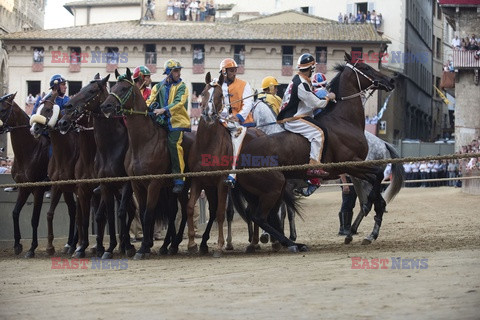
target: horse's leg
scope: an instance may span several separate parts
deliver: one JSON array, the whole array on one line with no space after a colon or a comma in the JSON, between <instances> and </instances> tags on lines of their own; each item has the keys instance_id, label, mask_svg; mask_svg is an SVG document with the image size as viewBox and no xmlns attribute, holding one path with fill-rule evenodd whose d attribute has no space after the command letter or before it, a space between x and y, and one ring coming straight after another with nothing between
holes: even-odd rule
<instances>
[{"instance_id":1,"label":"horse's leg","mask_svg":"<svg viewBox=\"0 0 480 320\"><path fill-rule=\"evenodd\" d=\"M216 216L218 228L218 233L217 250L215 250L213 256L216 257L220 257L222 254L225 241L224 234L223 225L224 225L226 205L228 192L228 189L225 185L224 187L223 182L217 186L218 202L217 212Z\"/></svg>"},{"instance_id":2,"label":"horse's leg","mask_svg":"<svg viewBox=\"0 0 480 320\"><path fill-rule=\"evenodd\" d=\"M77 208L75 198L73 192L64 192L63 195L64 200L67 206L68 213L69 217L69 234L67 243L63 249L63 253L71 255L73 254L77 244L78 240L78 230L76 227L76 210ZM53 190L52 192L52 199L53 197Z\"/></svg>"},{"instance_id":3,"label":"horse's leg","mask_svg":"<svg viewBox=\"0 0 480 320\"><path fill-rule=\"evenodd\" d=\"M77 214L77 225L79 236L79 245L76 250L74 254L74 258L85 258L85 251L89 244L88 233L90 210L90 200L93 193L93 188L87 185L80 185L78 188L78 200L79 206L77 207L81 210Z\"/></svg>"},{"instance_id":4,"label":"horse's leg","mask_svg":"<svg viewBox=\"0 0 480 320\"><path fill-rule=\"evenodd\" d=\"M155 211L157 207L161 186L158 181L151 181L148 186L146 192L146 196L140 193L139 196L143 199L138 199L140 203L144 203L144 207L143 232L143 237L141 246L137 252L134 257L135 260L139 260L144 259L149 257L153 243L153 229L155 221ZM142 204L139 205L142 207Z\"/></svg>"},{"instance_id":5,"label":"horse's leg","mask_svg":"<svg viewBox=\"0 0 480 320\"><path fill-rule=\"evenodd\" d=\"M46 250L47 254L52 255L55 253L55 249L53 245L54 236L53 227L53 222L55 210L59 202L60 198L62 194L60 190L56 186L52 186L51 191L50 205L49 210L47 213L47 225L48 235L47 237L48 241ZM42 196L43 198L43 193Z\"/></svg>"},{"instance_id":6,"label":"horse's leg","mask_svg":"<svg viewBox=\"0 0 480 320\"><path fill-rule=\"evenodd\" d=\"M113 186L104 185L102 188L102 200L105 204L106 221L108 221L109 239L109 246L102 256L102 259L113 259L113 252L118 243L117 242L116 234L115 203L115 197L113 189L112 191ZM122 220L119 216L120 223L122 223ZM105 217L105 213L103 216Z\"/></svg>"},{"instance_id":7,"label":"horse's leg","mask_svg":"<svg viewBox=\"0 0 480 320\"><path fill-rule=\"evenodd\" d=\"M374 209L376 214L374 218L375 223L374 226L372 233L363 240L362 243L364 245L370 244L375 240L378 238L383 216L386 207L386 203L381 194L378 194L378 197L374 204Z\"/></svg>"},{"instance_id":8,"label":"horse's leg","mask_svg":"<svg viewBox=\"0 0 480 320\"><path fill-rule=\"evenodd\" d=\"M111 204L107 202L106 198L102 194L100 204L97 209L95 213L95 221L97 224L96 247L96 253L97 257L101 257L105 252L105 248L103 244L104 237L105 231L105 225L107 220L108 210L111 210L110 206Z\"/></svg>"},{"instance_id":9,"label":"horse's leg","mask_svg":"<svg viewBox=\"0 0 480 320\"><path fill-rule=\"evenodd\" d=\"M296 231L295 218L295 214L294 210L287 208L288 218L289 222L290 236L290 240L295 241L296 241L297 236ZM284 217L283 220L281 221L284 221Z\"/></svg>"},{"instance_id":10,"label":"horse's leg","mask_svg":"<svg viewBox=\"0 0 480 320\"><path fill-rule=\"evenodd\" d=\"M345 237L344 243L347 244L351 243L353 239L353 235L357 234L358 228L361 222L365 216L363 209L363 207L362 207L359 212L354 222L351 226L349 234Z\"/></svg>"},{"instance_id":11,"label":"horse's leg","mask_svg":"<svg viewBox=\"0 0 480 320\"><path fill-rule=\"evenodd\" d=\"M209 249L207 244L210 237L211 227L212 229L213 224L216 220L216 214L218 203L218 197L217 193L216 188L209 187L205 189L206 198L209 204L209 218L205 230L203 234L202 239L200 246L200 254L204 255L208 253Z\"/></svg>"},{"instance_id":12,"label":"horse's leg","mask_svg":"<svg viewBox=\"0 0 480 320\"><path fill-rule=\"evenodd\" d=\"M228 250L233 250L232 237L232 223L234 214L233 203L230 194L228 194L227 199L227 206L226 210L227 220L227 236L226 241L227 243L225 249Z\"/></svg>"},{"instance_id":13,"label":"horse's leg","mask_svg":"<svg viewBox=\"0 0 480 320\"><path fill-rule=\"evenodd\" d=\"M173 193L171 188L165 188L165 194L163 202L164 202L168 211L168 225L166 234L164 238L164 242L159 251L159 254L168 254L168 247L171 243L175 241L176 235L176 224L175 226L177 212L178 210L178 206L177 195Z\"/></svg>"},{"instance_id":14,"label":"horse's leg","mask_svg":"<svg viewBox=\"0 0 480 320\"><path fill-rule=\"evenodd\" d=\"M19 187L18 192L16 203L12 215L14 226L14 251L17 256L23 251L23 247L20 242L21 236L19 224L19 219L20 213L28 198L30 194L30 189Z\"/></svg>"},{"instance_id":15,"label":"horse's leg","mask_svg":"<svg viewBox=\"0 0 480 320\"><path fill-rule=\"evenodd\" d=\"M194 215L194 207L201 193L201 189L198 183L193 178L190 193L190 197L187 206L187 215L188 237L188 243L187 247L189 252L194 253L198 252L198 247L195 241L195 233L193 217Z\"/></svg>"},{"instance_id":16,"label":"horse's leg","mask_svg":"<svg viewBox=\"0 0 480 320\"><path fill-rule=\"evenodd\" d=\"M38 236L37 234L41 209L43 203L44 189L42 188L35 188L33 192L34 198L34 205L33 212L31 220L32 232L32 241L30 249L26 252L25 258L33 258L35 255L35 250L38 246Z\"/></svg>"},{"instance_id":17,"label":"horse's leg","mask_svg":"<svg viewBox=\"0 0 480 320\"><path fill-rule=\"evenodd\" d=\"M120 204L118 210L118 217L120 221L120 239L122 250L125 250L125 254L129 257L134 256L135 252L135 247L131 244L129 232L130 226L134 218L135 214L135 207L133 203L132 190L131 184L132 183L128 182L123 185L121 195L121 199Z\"/></svg>"},{"instance_id":18,"label":"horse's leg","mask_svg":"<svg viewBox=\"0 0 480 320\"><path fill-rule=\"evenodd\" d=\"M173 255L178 253L178 248L183 239L184 230L186 225L187 219L188 192L187 187L185 187L181 194L178 197L178 201L180 202L181 212L181 219L178 231L174 240L171 245L169 250L169 254Z\"/></svg>"},{"instance_id":19,"label":"horse's leg","mask_svg":"<svg viewBox=\"0 0 480 320\"><path fill-rule=\"evenodd\" d=\"M251 219L248 223L249 231L249 235L251 232L251 236L249 236L249 240L250 242L246 249L246 253L253 253L257 250L260 249L259 240L259 225L256 223L252 223Z\"/></svg>"}]
</instances>

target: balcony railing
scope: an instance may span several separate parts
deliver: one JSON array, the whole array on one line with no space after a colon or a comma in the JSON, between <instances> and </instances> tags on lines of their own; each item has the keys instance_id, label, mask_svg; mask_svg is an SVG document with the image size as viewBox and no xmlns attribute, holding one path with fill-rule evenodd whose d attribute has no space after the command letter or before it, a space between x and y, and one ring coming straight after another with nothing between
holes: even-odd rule
<instances>
[{"instance_id":1,"label":"balcony railing","mask_svg":"<svg viewBox=\"0 0 480 320\"><path fill-rule=\"evenodd\" d=\"M464 51L460 50L457 50L453 51L453 66L455 69L470 68L480 68L480 51L470 50Z\"/></svg>"}]
</instances>

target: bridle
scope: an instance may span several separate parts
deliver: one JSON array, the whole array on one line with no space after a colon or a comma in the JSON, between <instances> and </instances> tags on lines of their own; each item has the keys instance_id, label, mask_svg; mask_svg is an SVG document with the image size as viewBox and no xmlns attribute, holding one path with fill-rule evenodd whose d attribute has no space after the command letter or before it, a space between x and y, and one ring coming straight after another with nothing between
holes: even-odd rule
<instances>
[{"instance_id":1,"label":"bridle","mask_svg":"<svg viewBox=\"0 0 480 320\"><path fill-rule=\"evenodd\" d=\"M206 120L207 117L210 117L214 119L218 119L220 118L220 114L214 102L214 96L213 91L217 88L221 88L217 81L215 79L208 83L210 87L208 91L210 96L209 97L207 104L208 108L204 110L203 109L202 117ZM212 115L211 117L208 113L208 112L209 109L213 111L211 113ZM222 109L224 106L223 99L221 99L222 101ZM211 94L210 90L212 90Z\"/></svg>"},{"instance_id":2,"label":"bridle","mask_svg":"<svg viewBox=\"0 0 480 320\"><path fill-rule=\"evenodd\" d=\"M370 91L369 95L368 96L363 103L364 104L372 95L374 91L375 90L379 88L379 82L378 80L374 80L356 67L356 65L359 61L357 60L353 65L347 62L345 66L349 68L354 72L356 76L359 89L359 92L345 97L340 97L339 100L348 100L357 97L361 96L363 97L366 93ZM362 89L360 81L359 74L365 78L370 81L370 85L366 88Z\"/></svg>"},{"instance_id":3,"label":"bridle","mask_svg":"<svg viewBox=\"0 0 480 320\"><path fill-rule=\"evenodd\" d=\"M131 85L131 86L125 95L122 97L113 92L110 92L109 95L112 95L119 103L120 104L118 112L119 113L126 115L131 115L135 114L147 116L152 114L154 113L150 112L148 108L144 111L138 111L131 108L128 109L124 107L126 103L132 95L133 92L133 98L135 101L135 94L134 89L133 91L135 85L134 82L122 76L120 76L118 80L118 82L126 82Z\"/></svg>"}]
</instances>

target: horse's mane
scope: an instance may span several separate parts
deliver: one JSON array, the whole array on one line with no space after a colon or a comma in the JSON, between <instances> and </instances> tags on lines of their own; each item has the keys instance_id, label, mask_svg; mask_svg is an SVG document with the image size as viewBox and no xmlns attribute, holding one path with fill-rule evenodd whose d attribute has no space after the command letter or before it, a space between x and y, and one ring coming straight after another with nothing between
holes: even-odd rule
<instances>
[{"instance_id":1,"label":"horse's mane","mask_svg":"<svg viewBox=\"0 0 480 320\"><path fill-rule=\"evenodd\" d=\"M334 70L338 72L335 76L329 83L327 87L328 91L333 92L338 97L340 85L340 76L342 72L343 72L345 68L345 64L337 64L334 66ZM332 100L327 105L322 113L323 114L330 112L333 108L334 108L335 104Z\"/></svg>"}]
</instances>

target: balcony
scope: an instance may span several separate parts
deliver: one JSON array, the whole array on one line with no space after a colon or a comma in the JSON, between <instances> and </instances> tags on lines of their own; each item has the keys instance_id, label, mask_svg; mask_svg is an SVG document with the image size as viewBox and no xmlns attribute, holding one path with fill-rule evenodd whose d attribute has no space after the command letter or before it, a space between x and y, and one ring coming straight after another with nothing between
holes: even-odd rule
<instances>
[{"instance_id":1,"label":"balcony","mask_svg":"<svg viewBox=\"0 0 480 320\"><path fill-rule=\"evenodd\" d=\"M453 52L453 67L456 69L480 68L480 51L470 50L464 51L460 50L456 50L454 51Z\"/></svg>"},{"instance_id":2,"label":"balcony","mask_svg":"<svg viewBox=\"0 0 480 320\"><path fill-rule=\"evenodd\" d=\"M44 65L43 62L34 62L32 65L32 72L43 72Z\"/></svg>"}]
</instances>

